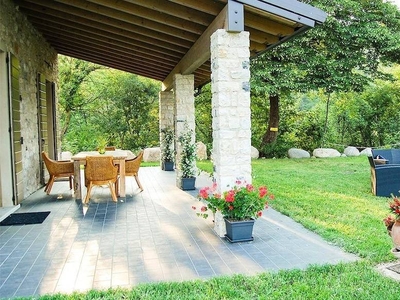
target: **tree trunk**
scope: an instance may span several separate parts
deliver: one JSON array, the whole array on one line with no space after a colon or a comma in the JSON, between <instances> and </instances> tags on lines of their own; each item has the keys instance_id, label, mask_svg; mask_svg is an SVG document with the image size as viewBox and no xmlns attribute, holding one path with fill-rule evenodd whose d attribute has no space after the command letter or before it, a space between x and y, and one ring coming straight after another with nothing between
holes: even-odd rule
<instances>
[{"instance_id":1,"label":"tree trunk","mask_svg":"<svg viewBox=\"0 0 400 300\"><path fill-rule=\"evenodd\" d=\"M278 135L279 115L279 97L280 96L276 95L274 96L270 96L270 105L269 120L269 124L267 130L264 135L263 138L262 143L262 147L268 144L270 144L276 141Z\"/></svg>"}]
</instances>

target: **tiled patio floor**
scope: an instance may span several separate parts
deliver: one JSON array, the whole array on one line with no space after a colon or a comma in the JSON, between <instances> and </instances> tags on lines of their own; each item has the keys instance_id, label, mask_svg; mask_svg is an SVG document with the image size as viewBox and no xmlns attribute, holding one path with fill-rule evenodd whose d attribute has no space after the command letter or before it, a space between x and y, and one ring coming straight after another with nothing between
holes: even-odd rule
<instances>
[{"instance_id":1,"label":"tiled patio floor","mask_svg":"<svg viewBox=\"0 0 400 300\"><path fill-rule=\"evenodd\" d=\"M145 190L140 193L133 178L129 177L127 184L127 197L117 203L112 202L107 188L98 187L88 207L82 206L81 200L76 201L68 187L68 181L56 182L49 197L41 189L25 200L17 212L52 211L42 224L19 226L0 226L0 297L10 297L40 295L48 293L81 291L114 287L129 287L146 282L190 280L239 273L251 275L266 271L277 271L282 269L305 268L312 264L331 264L354 261L356 257L330 245L292 220L269 208L255 224L253 242L231 244L212 231L213 222L197 217L191 207L199 203L194 197L175 186L175 172L161 171L159 167L140 168L140 178ZM200 187L210 184L210 179L203 175L198 178L196 186Z\"/></svg>"}]
</instances>

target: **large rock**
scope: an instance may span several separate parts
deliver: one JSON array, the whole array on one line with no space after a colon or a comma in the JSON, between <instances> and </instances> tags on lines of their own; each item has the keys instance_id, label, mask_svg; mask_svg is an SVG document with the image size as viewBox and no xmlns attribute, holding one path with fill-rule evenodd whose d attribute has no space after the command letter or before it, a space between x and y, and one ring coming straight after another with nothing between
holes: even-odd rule
<instances>
[{"instance_id":1,"label":"large rock","mask_svg":"<svg viewBox=\"0 0 400 300\"><path fill-rule=\"evenodd\" d=\"M207 149L206 145L203 142L199 141L201 142L197 142L196 147L197 147L196 151L197 159L200 160L206 160L207 158Z\"/></svg>"},{"instance_id":2,"label":"large rock","mask_svg":"<svg viewBox=\"0 0 400 300\"><path fill-rule=\"evenodd\" d=\"M355 147L351 146L349 146L344 149L344 154L349 157L353 157L361 155L360 154L359 150Z\"/></svg>"},{"instance_id":3,"label":"large rock","mask_svg":"<svg viewBox=\"0 0 400 300\"><path fill-rule=\"evenodd\" d=\"M301 149L296 148L292 148L288 150L288 154L289 158L296 158L294 159L301 158L310 158L310 153L308 151Z\"/></svg>"},{"instance_id":4,"label":"large rock","mask_svg":"<svg viewBox=\"0 0 400 300\"><path fill-rule=\"evenodd\" d=\"M259 152L255 147L251 146L251 158L254 159L258 159L259 157Z\"/></svg>"},{"instance_id":5,"label":"large rock","mask_svg":"<svg viewBox=\"0 0 400 300\"><path fill-rule=\"evenodd\" d=\"M341 156L340 152L335 149L329 148L316 148L318 149L314 149L313 154L314 157L319 158L337 157L339 157Z\"/></svg>"},{"instance_id":6,"label":"large rock","mask_svg":"<svg viewBox=\"0 0 400 300\"><path fill-rule=\"evenodd\" d=\"M368 156L372 156L372 149L370 148L367 148L363 149L360 153L360 155Z\"/></svg>"},{"instance_id":7,"label":"large rock","mask_svg":"<svg viewBox=\"0 0 400 300\"><path fill-rule=\"evenodd\" d=\"M159 162L160 160L160 147L155 147L151 148L148 148L144 149L143 160L145 162Z\"/></svg>"}]
</instances>

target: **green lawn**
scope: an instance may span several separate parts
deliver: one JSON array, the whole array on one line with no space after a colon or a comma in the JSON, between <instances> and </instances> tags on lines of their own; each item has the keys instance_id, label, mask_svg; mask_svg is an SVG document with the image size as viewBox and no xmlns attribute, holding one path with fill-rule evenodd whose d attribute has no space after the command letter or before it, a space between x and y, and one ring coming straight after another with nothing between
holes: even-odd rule
<instances>
[{"instance_id":1,"label":"green lawn","mask_svg":"<svg viewBox=\"0 0 400 300\"><path fill-rule=\"evenodd\" d=\"M382 220L388 213L388 199L372 196L370 190L370 172L367 157L347 158L340 158L291 160L285 159L253 160L253 184L258 185L265 184L275 195L275 200L271 201L271 207L289 216L320 235L326 240L341 247L347 251L358 255L362 258L359 262L332 266L313 266L304 271L296 270L268 273L250 277L243 276L221 277L205 281L191 281L179 283L157 283L140 285L130 290L93 291L86 294L44 296L39 299L254 299L400 299L400 283L381 275L375 268L378 264L395 260L390 251L392 244ZM210 162L198 162L199 167L210 172L212 168Z\"/></svg>"}]
</instances>

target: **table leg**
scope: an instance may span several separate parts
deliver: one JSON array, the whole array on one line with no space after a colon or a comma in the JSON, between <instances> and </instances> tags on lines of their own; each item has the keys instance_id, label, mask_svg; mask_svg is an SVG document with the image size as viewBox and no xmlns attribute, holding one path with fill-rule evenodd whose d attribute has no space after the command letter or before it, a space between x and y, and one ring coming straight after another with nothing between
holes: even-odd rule
<instances>
[{"instance_id":1,"label":"table leg","mask_svg":"<svg viewBox=\"0 0 400 300\"><path fill-rule=\"evenodd\" d=\"M119 163L120 165L120 197L126 197L126 190L125 173L125 159L121 159Z\"/></svg>"},{"instance_id":2,"label":"table leg","mask_svg":"<svg viewBox=\"0 0 400 300\"><path fill-rule=\"evenodd\" d=\"M81 184L81 177L80 166L80 162L79 160L75 160L74 163L74 186L75 198L78 199L82 199Z\"/></svg>"}]
</instances>

